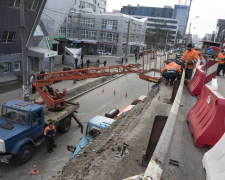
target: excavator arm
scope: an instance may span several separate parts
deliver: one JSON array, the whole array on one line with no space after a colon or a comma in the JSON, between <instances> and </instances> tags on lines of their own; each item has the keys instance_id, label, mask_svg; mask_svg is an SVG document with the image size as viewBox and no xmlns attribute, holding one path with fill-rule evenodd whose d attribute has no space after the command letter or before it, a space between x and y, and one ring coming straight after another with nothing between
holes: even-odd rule
<instances>
[{"instance_id":1,"label":"excavator arm","mask_svg":"<svg viewBox=\"0 0 225 180\"><path fill-rule=\"evenodd\" d=\"M62 93L59 92L55 90L50 86L52 85L61 82L65 80L79 80L91 78L97 78L103 76L112 76L120 74L125 74L134 73L141 74L142 70L138 68L133 64L128 64L130 65L120 65L103 67L93 68L74 70L55 72L50 73L40 74L36 80L34 80L33 84L45 103L51 111L52 110L61 110L65 108L65 101L64 97L65 97L67 91L65 87Z\"/></svg>"}]
</instances>

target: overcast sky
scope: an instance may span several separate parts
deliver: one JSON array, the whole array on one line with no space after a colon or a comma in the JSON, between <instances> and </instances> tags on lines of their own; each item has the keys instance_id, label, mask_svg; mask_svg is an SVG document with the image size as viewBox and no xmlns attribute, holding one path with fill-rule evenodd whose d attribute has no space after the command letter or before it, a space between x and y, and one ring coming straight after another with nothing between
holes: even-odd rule
<instances>
[{"instance_id":1,"label":"overcast sky","mask_svg":"<svg viewBox=\"0 0 225 180\"><path fill-rule=\"evenodd\" d=\"M200 38L201 37L204 37L205 33L211 33L216 30L216 25L217 19L225 19L225 5L224 0L193 0L192 3L190 14L190 19L194 19L197 15L199 18L192 21L191 35L192 34L198 34ZM148 0L150 1L144 0L107 0L107 12L112 12L112 9L121 9L122 6L126 6L128 4L135 6L140 3L140 6L157 7L164 7L164 5L166 5L174 7L175 4L178 4L179 0ZM190 2L189 0L188 0L187 1L188 6ZM188 27L190 23L190 21L189 20ZM195 27L196 29L193 28Z\"/></svg>"}]
</instances>

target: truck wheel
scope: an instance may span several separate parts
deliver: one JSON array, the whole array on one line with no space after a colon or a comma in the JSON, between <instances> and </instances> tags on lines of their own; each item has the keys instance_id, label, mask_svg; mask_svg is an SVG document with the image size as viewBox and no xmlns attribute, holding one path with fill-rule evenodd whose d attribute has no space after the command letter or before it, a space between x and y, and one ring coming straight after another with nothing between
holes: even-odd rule
<instances>
[{"instance_id":1,"label":"truck wheel","mask_svg":"<svg viewBox=\"0 0 225 180\"><path fill-rule=\"evenodd\" d=\"M18 165L22 165L29 161L33 153L33 147L31 145L27 144L25 144L21 149L19 153L15 156L15 161Z\"/></svg>"},{"instance_id":2,"label":"truck wheel","mask_svg":"<svg viewBox=\"0 0 225 180\"><path fill-rule=\"evenodd\" d=\"M71 126L71 118L67 118L69 117L65 118L62 122L61 129L60 127L61 132L66 133L68 132Z\"/></svg>"}]
</instances>

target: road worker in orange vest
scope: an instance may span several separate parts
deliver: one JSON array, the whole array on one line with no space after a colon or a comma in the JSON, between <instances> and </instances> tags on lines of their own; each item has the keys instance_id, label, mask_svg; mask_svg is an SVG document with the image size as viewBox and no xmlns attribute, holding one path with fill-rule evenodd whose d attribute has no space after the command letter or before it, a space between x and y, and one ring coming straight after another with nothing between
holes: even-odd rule
<instances>
[{"instance_id":1,"label":"road worker in orange vest","mask_svg":"<svg viewBox=\"0 0 225 180\"><path fill-rule=\"evenodd\" d=\"M165 79L166 77L166 85L168 85L169 84L169 80L170 80L170 85L173 85L174 80L177 78L178 74L179 72L179 74L181 73L181 69L180 69L179 65L174 62L170 62L172 63L169 63L160 71L164 74L162 74Z\"/></svg>"},{"instance_id":2,"label":"road worker in orange vest","mask_svg":"<svg viewBox=\"0 0 225 180\"><path fill-rule=\"evenodd\" d=\"M55 125L54 127L52 121L51 123L50 121L49 126L46 127L44 131L45 139L46 137L47 147L47 151L50 153L54 151L52 148L54 147L54 137L56 133Z\"/></svg>"},{"instance_id":3,"label":"road worker in orange vest","mask_svg":"<svg viewBox=\"0 0 225 180\"><path fill-rule=\"evenodd\" d=\"M223 68L223 75L224 77L225 69L225 53L223 49L221 52L221 53L218 54L218 57L219 63L217 71L217 76L221 76L220 73L220 72Z\"/></svg>"},{"instance_id":4,"label":"road worker in orange vest","mask_svg":"<svg viewBox=\"0 0 225 180\"><path fill-rule=\"evenodd\" d=\"M197 68L196 67L196 66L198 59L198 52L196 52L193 48L192 44L190 42L187 46L187 50L184 53L179 63L179 65L183 65L183 68L185 68L185 85L187 85L190 81L192 77L193 69Z\"/></svg>"}]
</instances>

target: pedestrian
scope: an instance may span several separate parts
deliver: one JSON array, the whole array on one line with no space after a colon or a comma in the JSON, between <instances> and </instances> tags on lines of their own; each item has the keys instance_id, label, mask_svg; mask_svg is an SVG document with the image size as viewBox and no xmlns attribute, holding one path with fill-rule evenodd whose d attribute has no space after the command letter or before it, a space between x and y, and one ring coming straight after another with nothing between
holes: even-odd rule
<instances>
[{"instance_id":1,"label":"pedestrian","mask_svg":"<svg viewBox=\"0 0 225 180\"><path fill-rule=\"evenodd\" d=\"M104 67L105 67L107 63L106 59L103 63L104 63Z\"/></svg>"},{"instance_id":2,"label":"pedestrian","mask_svg":"<svg viewBox=\"0 0 225 180\"><path fill-rule=\"evenodd\" d=\"M86 65L88 69L89 67L90 62L89 58L86 62Z\"/></svg>"},{"instance_id":3,"label":"pedestrian","mask_svg":"<svg viewBox=\"0 0 225 180\"><path fill-rule=\"evenodd\" d=\"M50 153L55 151L52 149L55 145L54 138L54 137L56 133L55 125L54 127L52 122L51 122L48 124L50 125L46 127L44 131L44 135L47 143L47 151Z\"/></svg>"},{"instance_id":4,"label":"pedestrian","mask_svg":"<svg viewBox=\"0 0 225 180\"><path fill-rule=\"evenodd\" d=\"M77 69L78 57L76 57L75 60L75 68Z\"/></svg>"},{"instance_id":5,"label":"pedestrian","mask_svg":"<svg viewBox=\"0 0 225 180\"><path fill-rule=\"evenodd\" d=\"M67 67L65 66L64 65L63 71L67 71Z\"/></svg>"},{"instance_id":6,"label":"pedestrian","mask_svg":"<svg viewBox=\"0 0 225 180\"><path fill-rule=\"evenodd\" d=\"M137 63L137 58L138 60L137 54L135 54L135 63Z\"/></svg>"},{"instance_id":7,"label":"pedestrian","mask_svg":"<svg viewBox=\"0 0 225 180\"><path fill-rule=\"evenodd\" d=\"M63 53L62 56L62 64L64 64L64 58L65 58Z\"/></svg>"},{"instance_id":8,"label":"pedestrian","mask_svg":"<svg viewBox=\"0 0 225 180\"><path fill-rule=\"evenodd\" d=\"M42 74L40 78L41 79L45 78L44 77L45 72L42 68L42 71L39 73Z\"/></svg>"},{"instance_id":9,"label":"pedestrian","mask_svg":"<svg viewBox=\"0 0 225 180\"><path fill-rule=\"evenodd\" d=\"M81 68L82 70L84 65L83 64L83 60L81 60Z\"/></svg>"},{"instance_id":10,"label":"pedestrian","mask_svg":"<svg viewBox=\"0 0 225 180\"><path fill-rule=\"evenodd\" d=\"M36 75L32 74L30 80L32 92L32 94L35 94L36 92L36 88L34 86L33 81L35 80L35 76Z\"/></svg>"},{"instance_id":11,"label":"pedestrian","mask_svg":"<svg viewBox=\"0 0 225 180\"><path fill-rule=\"evenodd\" d=\"M193 48L193 46L190 42L187 46L187 50L184 53L179 63L179 65L182 65L185 70L185 85L187 85L190 81L192 77L193 69L195 69L198 59L198 54Z\"/></svg>"},{"instance_id":12,"label":"pedestrian","mask_svg":"<svg viewBox=\"0 0 225 180\"><path fill-rule=\"evenodd\" d=\"M223 75L224 77L225 69L225 53L223 49L221 52L221 53L218 54L219 66L218 64L217 73L216 75L219 76L221 76L220 73L221 70L223 70Z\"/></svg>"},{"instance_id":13,"label":"pedestrian","mask_svg":"<svg viewBox=\"0 0 225 180\"><path fill-rule=\"evenodd\" d=\"M96 62L97 63L97 67L99 67L100 62L98 58Z\"/></svg>"},{"instance_id":14,"label":"pedestrian","mask_svg":"<svg viewBox=\"0 0 225 180\"><path fill-rule=\"evenodd\" d=\"M123 65L124 59L124 58L123 56L121 60L121 61Z\"/></svg>"},{"instance_id":15,"label":"pedestrian","mask_svg":"<svg viewBox=\"0 0 225 180\"><path fill-rule=\"evenodd\" d=\"M174 80L177 78L179 72L179 74L182 72L179 66L179 65L174 62L170 62L172 63L169 63L161 70L162 74L163 77L166 78L166 85L168 85L170 79L170 85L173 85Z\"/></svg>"},{"instance_id":16,"label":"pedestrian","mask_svg":"<svg viewBox=\"0 0 225 180\"><path fill-rule=\"evenodd\" d=\"M83 60L84 56L83 52L81 55L81 60Z\"/></svg>"}]
</instances>

